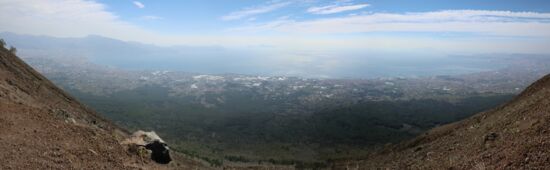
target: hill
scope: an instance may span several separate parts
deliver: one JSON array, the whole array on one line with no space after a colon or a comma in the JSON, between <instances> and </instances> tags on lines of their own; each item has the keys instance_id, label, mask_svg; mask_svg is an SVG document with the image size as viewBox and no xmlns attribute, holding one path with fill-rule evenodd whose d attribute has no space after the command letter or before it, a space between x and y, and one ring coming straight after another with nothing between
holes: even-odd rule
<instances>
[{"instance_id":1,"label":"hill","mask_svg":"<svg viewBox=\"0 0 550 170\"><path fill-rule=\"evenodd\" d=\"M370 155L360 160L335 162L333 169L374 169L378 168L401 169L544 169L550 166L550 141L550 85L550 75L547 75L530 86L514 99L506 104L491 110L477 114L465 120L436 128L425 133L410 141L387 147L381 151Z\"/></svg>"},{"instance_id":2,"label":"hill","mask_svg":"<svg viewBox=\"0 0 550 170\"><path fill-rule=\"evenodd\" d=\"M173 168L179 164L180 168L198 166L191 161L174 163L167 166L154 163L150 160L141 158L136 154L130 154L124 146L119 142L128 136L126 131L117 127L91 110L81 104L72 97L60 89L17 57L12 51L2 47L0 53L0 169L141 169L162 169Z\"/></svg>"}]
</instances>

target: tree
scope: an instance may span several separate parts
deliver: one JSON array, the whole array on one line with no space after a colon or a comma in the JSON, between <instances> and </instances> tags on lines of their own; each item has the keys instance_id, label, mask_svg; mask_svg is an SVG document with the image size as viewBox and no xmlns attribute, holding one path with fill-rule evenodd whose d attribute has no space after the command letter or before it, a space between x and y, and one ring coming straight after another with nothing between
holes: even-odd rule
<instances>
[{"instance_id":1,"label":"tree","mask_svg":"<svg viewBox=\"0 0 550 170\"><path fill-rule=\"evenodd\" d=\"M12 54L16 54L17 50L15 47L11 46L9 50Z\"/></svg>"}]
</instances>

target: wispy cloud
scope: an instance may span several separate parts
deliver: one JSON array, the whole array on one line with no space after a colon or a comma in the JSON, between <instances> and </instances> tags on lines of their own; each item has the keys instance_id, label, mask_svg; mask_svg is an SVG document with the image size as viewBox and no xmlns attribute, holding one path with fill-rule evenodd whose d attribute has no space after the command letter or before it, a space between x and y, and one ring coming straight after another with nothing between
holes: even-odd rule
<instances>
[{"instance_id":1,"label":"wispy cloud","mask_svg":"<svg viewBox=\"0 0 550 170\"><path fill-rule=\"evenodd\" d=\"M272 2L268 4L260 6L244 8L244 9L238 11L232 12L226 15L221 17L222 20L227 20L225 21L242 19L244 18L256 15L270 12L279 9L288 5L292 3L287 1L288 2L278 2L274 3Z\"/></svg>"},{"instance_id":2,"label":"wispy cloud","mask_svg":"<svg viewBox=\"0 0 550 170\"><path fill-rule=\"evenodd\" d=\"M342 33L388 32L455 32L476 33L488 35L509 36L550 36L550 13L524 12L498 11L478 10L446 10L442 11L413 13L375 13L351 16L326 18L322 19L298 21L292 20L280 20L232 29L233 30L262 31L271 31L297 33L319 33L323 34Z\"/></svg>"},{"instance_id":3,"label":"wispy cloud","mask_svg":"<svg viewBox=\"0 0 550 170\"><path fill-rule=\"evenodd\" d=\"M307 9L307 12L314 14L331 14L344 12L349 11L357 10L370 6L369 4L356 4L354 5L332 5L316 7L312 7Z\"/></svg>"},{"instance_id":4,"label":"wispy cloud","mask_svg":"<svg viewBox=\"0 0 550 170\"><path fill-rule=\"evenodd\" d=\"M145 8L145 5L142 3L138 1L133 1L133 3L137 8L141 8L139 9Z\"/></svg>"},{"instance_id":5,"label":"wispy cloud","mask_svg":"<svg viewBox=\"0 0 550 170\"><path fill-rule=\"evenodd\" d=\"M148 15L140 17L141 19L146 20L161 20L165 18L157 16L151 15Z\"/></svg>"},{"instance_id":6,"label":"wispy cloud","mask_svg":"<svg viewBox=\"0 0 550 170\"><path fill-rule=\"evenodd\" d=\"M473 10L457 10L414 13L378 13L360 14L353 16L329 17L318 19L295 19L287 17L282 17L270 22L250 21L245 23L259 23L231 29L231 31L208 34L201 34L182 32L178 35L155 32L123 20L108 10L106 6L98 1L78 0L0 0L0 32L6 31L23 34L44 35L59 37L80 37L92 34L100 35L117 39L150 43L161 45L189 45L193 46L208 45L218 45L230 48L247 48L259 45L270 46L270 49L292 52L299 51L348 51L369 49L395 51L395 49L406 50L425 49L446 51L491 53L498 52L521 53L549 53L548 46L550 42L550 13L497 11ZM456 32L479 33L474 35L531 36L536 38L499 37L493 36L464 36L454 39L440 38L428 36L416 36L412 37L394 36L387 34L380 36L362 35L352 36L331 36L336 33L362 33L364 32ZM257 34L258 31L278 32L275 34ZM249 19L255 17L250 15L242 19ZM152 19L156 17L144 17ZM238 31L235 35L232 31Z\"/></svg>"},{"instance_id":7,"label":"wispy cloud","mask_svg":"<svg viewBox=\"0 0 550 170\"><path fill-rule=\"evenodd\" d=\"M146 39L151 39L147 41L156 40L156 34L141 28L131 23L122 20L116 15L106 10L106 6L95 1L75 0L28 0L24 1L14 0L1 0L0 5L0 31L5 31L24 34L45 35L60 37L78 37L93 34L131 41L142 41Z\"/></svg>"}]
</instances>

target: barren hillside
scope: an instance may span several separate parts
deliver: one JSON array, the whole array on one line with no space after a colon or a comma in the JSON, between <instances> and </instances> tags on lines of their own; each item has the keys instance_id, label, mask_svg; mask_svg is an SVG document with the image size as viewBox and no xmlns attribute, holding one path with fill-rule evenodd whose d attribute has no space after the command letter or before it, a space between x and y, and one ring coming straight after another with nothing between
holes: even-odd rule
<instances>
[{"instance_id":1,"label":"barren hillside","mask_svg":"<svg viewBox=\"0 0 550 170\"><path fill-rule=\"evenodd\" d=\"M458 122L436 128L410 141L395 145L357 161L340 161L334 165L333 169L375 169L379 168L400 169L547 169L550 165L550 116L550 75L547 75L530 86L513 100L502 106L476 115L463 121Z\"/></svg>"},{"instance_id":2,"label":"barren hillside","mask_svg":"<svg viewBox=\"0 0 550 170\"><path fill-rule=\"evenodd\" d=\"M0 47L0 169L144 169L189 168L198 166L201 164L183 158L169 165L159 165L148 159L141 158L135 154L129 153L125 147L119 144L127 136L127 132L117 127L108 121L100 117L93 111L82 105L72 97L61 90L44 77L30 67L7 49Z\"/></svg>"}]
</instances>

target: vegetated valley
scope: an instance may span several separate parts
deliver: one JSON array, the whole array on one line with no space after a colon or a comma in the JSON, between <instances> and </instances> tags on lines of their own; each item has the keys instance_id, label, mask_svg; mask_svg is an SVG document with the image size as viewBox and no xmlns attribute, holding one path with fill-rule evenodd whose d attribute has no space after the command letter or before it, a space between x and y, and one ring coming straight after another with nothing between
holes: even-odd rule
<instances>
[{"instance_id":1,"label":"vegetated valley","mask_svg":"<svg viewBox=\"0 0 550 170\"><path fill-rule=\"evenodd\" d=\"M409 78L349 79L323 79L275 76L257 76L233 74L211 75L181 72L157 71L130 71L104 67L82 61L68 64L45 58L25 58L28 62L66 90L116 123L132 130L143 129L156 131L168 140L174 150L204 160L214 166L248 163L253 164L263 163L323 167L330 160L361 156L389 143L395 143L414 137L431 128L463 119L473 114L499 105L509 100L527 85L550 70L550 62L542 57L518 58L500 70L457 75ZM532 67L521 67L527 63Z\"/></svg>"}]
</instances>

